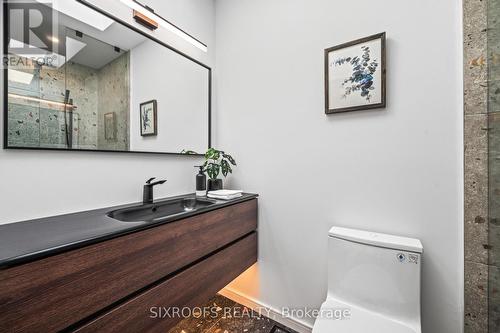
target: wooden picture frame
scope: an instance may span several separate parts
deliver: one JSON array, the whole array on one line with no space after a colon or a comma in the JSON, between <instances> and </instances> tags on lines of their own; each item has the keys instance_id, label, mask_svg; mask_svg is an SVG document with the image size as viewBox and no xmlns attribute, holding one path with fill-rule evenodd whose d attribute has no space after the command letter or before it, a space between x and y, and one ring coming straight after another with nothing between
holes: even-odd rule
<instances>
[{"instance_id":1,"label":"wooden picture frame","mask_svg":"<svg viewBox=\"0 0 500 333\"><path fill-rule=\"evenodd\" d=\"M139 114L140 118L140 124L141 136L145 137L148 136L155 136L158 134L157 127L157 100L152 100L140 104L140 110Z\"/></svg>"},{"instance_id":2,"label":"wooden picture frame","mask_svg":"<svg viewBox=\"0 0 500 333\"><path fill-rule=\"evenodd\" d=\"M325 63L325 113L330 114L380 108L386 108L386 33L384 32L325 49L324 55Z\"/></svg>"}]
</instances>

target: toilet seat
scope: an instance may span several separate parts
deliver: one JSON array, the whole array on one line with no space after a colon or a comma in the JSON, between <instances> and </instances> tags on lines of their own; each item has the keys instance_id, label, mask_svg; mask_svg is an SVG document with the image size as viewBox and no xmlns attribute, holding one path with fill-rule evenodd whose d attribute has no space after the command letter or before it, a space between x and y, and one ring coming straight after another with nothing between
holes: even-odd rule
<instances>
[{"instance_id":1,"label":"toilet seat","mask_svg":"<svg viewBox=\"0 0 500 333\"><path fill-rule=\"evenodd\" d=\"M395 321L390 318L384 317L379 314L346 304L332 298L328 298L323 304L320 311L324 315L317 318L313 328L312 333L421 333L420 329L416 329ZM343 310L349 308L350 314L350 319L333 319L331 315L332 310ZM326 317L330 314L329 318Z\"/></svg>"}]
</instances>

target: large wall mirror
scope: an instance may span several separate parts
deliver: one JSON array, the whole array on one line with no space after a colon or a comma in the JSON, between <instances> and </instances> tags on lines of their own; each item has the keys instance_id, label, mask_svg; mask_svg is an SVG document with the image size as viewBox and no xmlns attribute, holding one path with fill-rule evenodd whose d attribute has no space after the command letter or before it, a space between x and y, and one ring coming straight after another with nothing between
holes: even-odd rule
<instances>
[{"instance_id":1,"label":"large wall mirror","mask_svg":"<svg viewBox=\"0 0 500 333\"><path fill-rule=\"evenodd\" d=\"M82 2L68 0L52 2L39 0L24 1L4 1L4 47L8 62L5 72L4 147L10 149L37 149L169 153L179 154L188 151L204 152L210 145L211 68L172 48L138 29Z\"/></svg>"}]
</instances>

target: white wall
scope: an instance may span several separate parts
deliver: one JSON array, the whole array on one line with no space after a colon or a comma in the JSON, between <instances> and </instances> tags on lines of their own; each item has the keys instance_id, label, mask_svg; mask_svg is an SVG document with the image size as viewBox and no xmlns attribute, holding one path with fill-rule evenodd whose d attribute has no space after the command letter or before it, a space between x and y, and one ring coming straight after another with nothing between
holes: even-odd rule
<instances>
[{"instance_id":1,"label":"white wall","mask_svg":"<svg viewBox=\"0 0 500 333\"><path fill-rule=\"evenodd\" d=\"M168 183L157 188L156 196L165 196L193 192L195 187L194 182L196 171L192 166L200 163L198 158L157 155L96 153L26 151L2 150L0 156L0 224L46 216L102 207L129 202L135 202L142 199L142 184L149 177L155 176L169 179ZM212 0L182 0L174 1L150 0L146 2L162 15L170 19L208 44L209 52L205 54L161 28L154 32L154 35L209 65L214 64L214 4ZM131 12L118 1L94 0L93 2L125 20L135 24L131 18ZM0 122L0 136L3 136L3 116Z\"/></svg>"},{"instance_id":2,"label":"white wall","mask_svg":"<svg viewBox=\"0 0 500 333\"><path fill-rule=\"evenodd\" d=\"M275 308L288 307L319 307L326 295L327 230L334 225L371 230L420 238L425 246L423 273L423 332L457 333L462 331L463 302L462 179L462 137L461 2L453 0L433 0L411 1L389 0L379 3L366 0L349 1L329 0L216 0L217 124L216 143L233 154L240 164L231 179L232 187L260 193L260 251L259 264L230 287ZM324 114L323 49L382 31L388 34L388 106L385 110L365 111L328 116Z\"/></svg>"},{"instance_id":3,"label":"white wall","mask_svg":"<svg viewBox=\"0 0 500 333\"><path fill-rule=\"evenodd\" d=\"M185 149L202 153L208 148L208 137L209 77L209 70L152 41L148 40L130 50L130 120L130 148L134 151L180 152ZM157 100L157 116L158 136L140 136L140 104L151 100ZM153 77L157 77L155 85L143 85Z\"/></svg>"}]
</instances>

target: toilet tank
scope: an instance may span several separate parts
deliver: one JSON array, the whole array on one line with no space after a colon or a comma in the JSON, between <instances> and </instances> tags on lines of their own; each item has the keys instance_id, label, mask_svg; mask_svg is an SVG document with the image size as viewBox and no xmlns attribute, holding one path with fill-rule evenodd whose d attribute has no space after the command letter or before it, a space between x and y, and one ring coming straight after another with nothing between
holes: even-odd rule
<instances>
[{"instance_id":1,"label":"toilet tank","mask_svg":"<svg viewBox=\"0 0 500 333\"><path fill-rule=\"evenodd\" d=\"M423 249L420 240L338 227L333 227L329 233L329 261L328 296L347 304L369 310L412 327L420 327L421 266Z\"/></svg>"}]
</instances>

